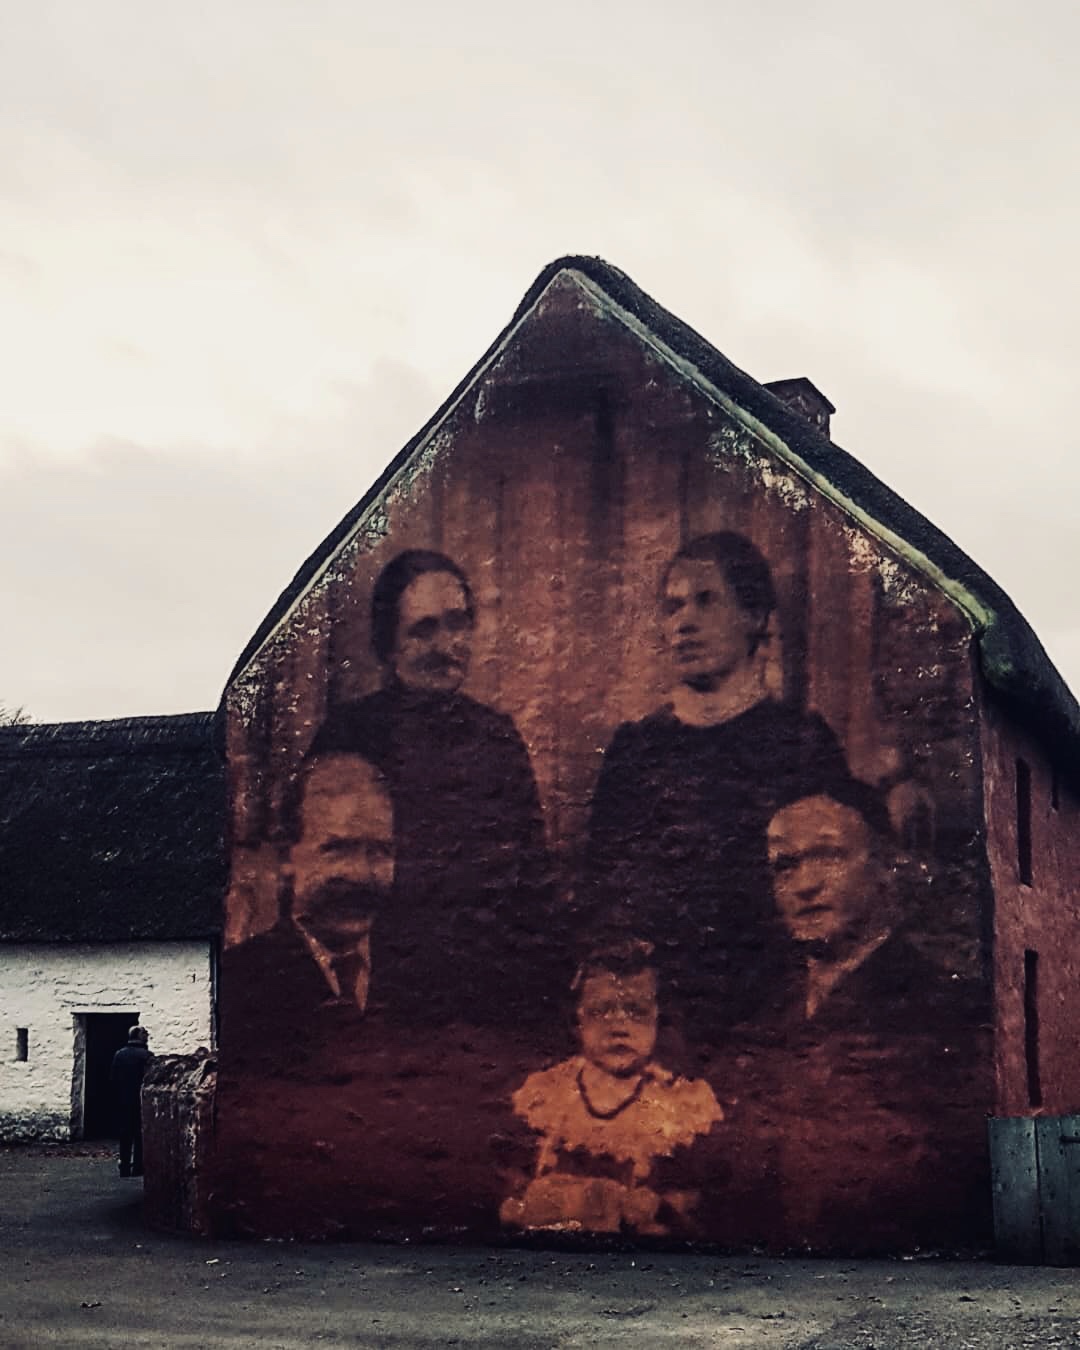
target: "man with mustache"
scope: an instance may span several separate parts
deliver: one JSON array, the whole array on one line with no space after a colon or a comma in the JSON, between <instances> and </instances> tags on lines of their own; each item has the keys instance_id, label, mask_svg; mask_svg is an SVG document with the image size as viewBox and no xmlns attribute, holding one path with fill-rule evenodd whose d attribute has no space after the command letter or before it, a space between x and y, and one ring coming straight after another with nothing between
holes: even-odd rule
<instances>
[{"instance_id":1,"label":"man with mustache","mask_svg":"<svg viewBox=\"0 0 1080 1350\"><path fill-rule=\"evenodd\" d=\"M375 727L384 739L385 768L395 806L396 896L392 919L375 933L376 963L393 972L392 1009L401 1020L439 1024L454 1021L499 1025L511 1009L527 1011L532 1001L527 990L550 1000L551 979L540 967L547 934L548 861L539 798L528 752L511 718L469 697L461 690L470 666L475 619L474 597L464 570L440 552L415 549L398 554L381 572L372 591L371 644L383 670L383 688L356 702L341 704L327 716L327 734L343 747Z\"/></svg>"},{"instance_id":2,"label":"man with mustache","mask_svg":"<svg viewBox=\"0 0 1080 1350\"><path fill-rule=\"evenodd\" d=\"M283 803L282 820L288 846L281 865L281 916L274 928L225 950L220 980L219 1037L222 1049L214 1204L224 1231L306 1236L396 1236L417 1230L495 1232L502 1181L490 1155L490 1140L501 1138L508 1122L511 1080L534 1045L519 1041L513 1014L503 1005L507 1027L464 1026L469 998L487 995L506 978L501 967L479 968L477 958L498 959L476 941L471 948L450 946L433 899L439 896L440 873L427 878L421 909L410 917L410 891L398 888L398 841L414 839L387 767L393 724L373 720L369 709L321 727ZM465 893L450 856L445 871ZM421 1030L415 1007L430 1008Z\"/></svg>"},{"instance_id":3,"label":"man with mustache","mask_svg":"<svg viewBox=\"0 0 1080 1350\"><path fill-rule=\"evenodd\" d=\"M223 1033L242 1061L264 1059L277 1070L283 1058L301 1059L328 1039L357 1032L372 993L372 937L390 902L394 873L394 811L386 779L370 745L342 749L320 734L291 786L283 814L288 850L281 868L281 914L274 928L224 952L219 1013Z\"/></svg>"}]
</instances>

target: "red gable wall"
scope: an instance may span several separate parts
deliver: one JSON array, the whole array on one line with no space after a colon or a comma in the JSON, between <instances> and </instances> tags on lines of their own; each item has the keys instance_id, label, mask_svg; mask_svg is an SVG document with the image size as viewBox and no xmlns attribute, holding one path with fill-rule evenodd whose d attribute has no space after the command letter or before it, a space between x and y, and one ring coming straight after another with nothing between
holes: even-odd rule
<instances>
[{"instance_id":1,"label":"red gable wall","mask_svg":"<svg viewBox=\"0 0 1080 1350\"><path fill-rule=\"evenodd\" d=\"M988 987L983 942L988 891L969 627L954 606L790 471L761 436L654 351L569 276L552 284L502 353L405 468L228 693L232 869L221 983L217 1185L218 1227L269 1234L511 1237L534 1233L866 1250L984 1239L988 1209L983 1118L989 1100ZM679 550L720 532L747 540L771 577L777 603L748 641L746 602L733 607L742 708L718 712L687 674L697 647L727 641L717 629L681 648L667 567ZM469 581L473 611L458 674L436 698L401 684L407 653L380 663L372 649L372 593L384 568L413 548L445 554ZM380 792L341 759L361 748L380 770L393 811L392 871L350 903L372 921L341 968L311 938L318 901L308 861L337 782L352 835L380 831ZM865 905L841 943L811 946L780 912L799 849ZM699 556L679 596L707 608L734 582ZM329 730L338 759L314 778L304 756ZM768 852L779 823L787 827L785 872ZM824 961L829 977L808 1000L810 963ZM719 705L734 685L709 675Z\"/></svg>"},{"instance_id":2,"label":"red gable wall","mask_svg":"<svg viewBox=\"0 0 1080 1350\"><path fill-rule=\"evenodd\" d=\"M994 953L996 1048L996 1115L1065 1114L1080 1112L1080 954L1077 943L1080 919L1080 802L1069 784L1057 778L1044 749L1016 727L992 698L984 700L983 749L988 847L995 897ZM1030 785L1030 883L1021 880L1017 790L1018 761L1027 767Z\"/></svg>"}]
</instances>

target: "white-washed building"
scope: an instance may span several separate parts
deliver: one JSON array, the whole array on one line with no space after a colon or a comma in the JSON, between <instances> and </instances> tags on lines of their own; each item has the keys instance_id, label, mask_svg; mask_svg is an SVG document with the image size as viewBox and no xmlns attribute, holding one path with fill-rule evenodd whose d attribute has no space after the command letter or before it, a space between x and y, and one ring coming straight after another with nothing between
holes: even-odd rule
<instances>
[{"instance_id":1,"label":"white-washed building","mask_svg":"<svg viewBox=\"0 0 1080 1350\"><path fill-rule=\"evenodd\" d=\"M0 728L0 1139L92 1138L113 1133L107 1069L134 1022L147 1026L155 1053L187 1053L213 1043L213 994L223 886L223 774L211 713Z\"/></svg>"}]
</instances>

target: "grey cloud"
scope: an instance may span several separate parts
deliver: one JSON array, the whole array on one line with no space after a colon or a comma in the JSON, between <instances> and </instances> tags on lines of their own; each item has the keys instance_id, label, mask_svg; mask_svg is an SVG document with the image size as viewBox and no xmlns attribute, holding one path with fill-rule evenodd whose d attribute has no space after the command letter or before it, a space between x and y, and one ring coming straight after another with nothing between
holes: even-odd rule
<instances>
[{"instance_id":1,"label":"grey cloud","mask_svg":"<svg viewBox=\"0 0 1080 1350\"><path fill-rule=\"evenodd\" d=\"M6 604L5 702L23 703L40 720L164 712L214 706L236 656L300 563L366 489L376 474L433 410L443 395L410 369L384 362L367 383L342 388L340 416L320 427L282 424L275 442L245 456L218 457L203 448L188 447L167 453L134 445L101 445L87 461L74 465L23 452L2 477L0 500L0 567L20 580Z\"/></svg>"}]
</instances>

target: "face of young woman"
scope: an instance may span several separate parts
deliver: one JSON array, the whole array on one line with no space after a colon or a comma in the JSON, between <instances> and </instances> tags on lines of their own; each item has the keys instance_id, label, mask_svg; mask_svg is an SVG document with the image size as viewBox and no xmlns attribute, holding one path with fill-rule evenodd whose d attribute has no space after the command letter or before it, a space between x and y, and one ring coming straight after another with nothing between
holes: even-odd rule
<instances>
[{"instance_id":1,"label":"face of young woman","mask_svg":"<svg viewBox=\"0 0 1080 1350\"><path fill-rule=\"evenodd\" d=\"M671 567L666 580L662 602L664 629L677 677L687 684L713 687L722 683L749 662L762 627L762 618L742 609L733 588L720 568L708 560L679 559Z\"/></svg>"}]
</instances>

